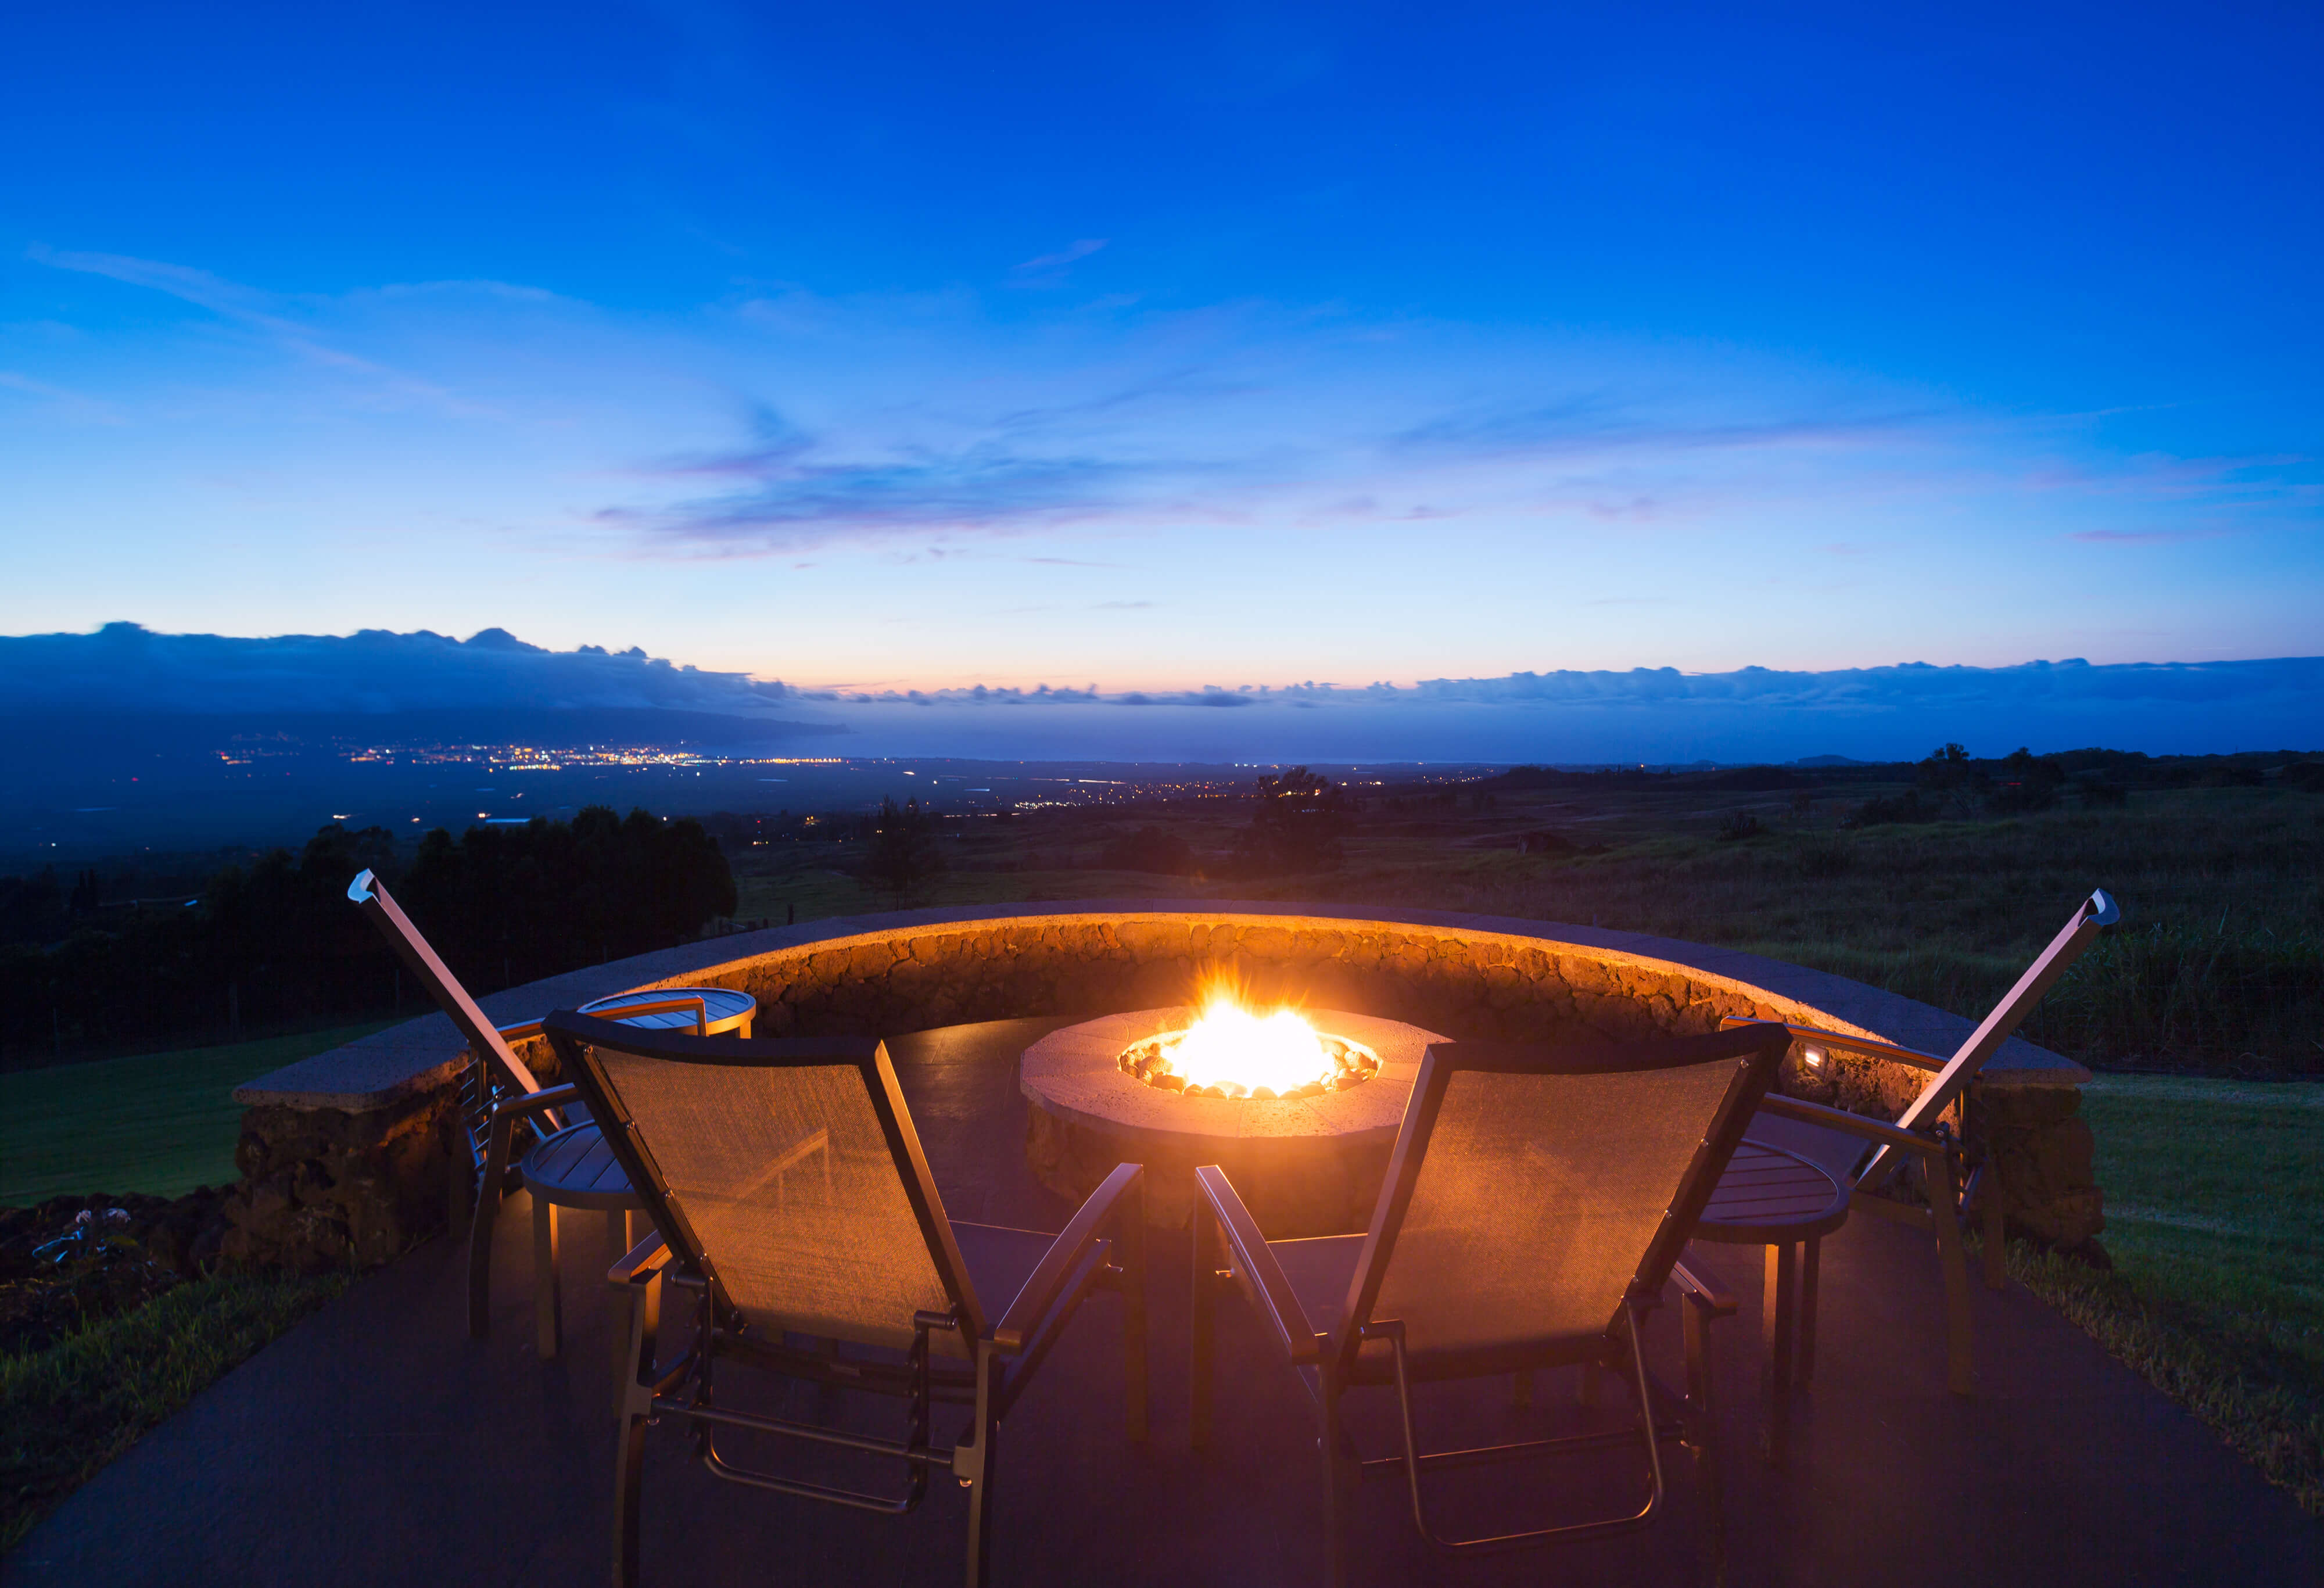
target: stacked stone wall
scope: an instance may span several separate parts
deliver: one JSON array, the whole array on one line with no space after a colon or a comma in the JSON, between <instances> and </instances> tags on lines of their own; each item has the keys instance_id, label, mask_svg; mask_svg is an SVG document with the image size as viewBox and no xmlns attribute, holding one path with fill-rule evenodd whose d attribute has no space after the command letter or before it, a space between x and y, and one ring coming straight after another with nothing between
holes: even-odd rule
<instances>
[{"instance_id":1,"label":"stacked stone wall","mask_svg":"<svg viewBox=\"0 0 2324 1588\"><path fill-rule=\"evenodd\" d=\"M1496 934L1381 922L1069 916L918 927L800 946L688 974L686 983L734 987L758 999L757 1036L888 1035L973 1021L1042 1015L1092 1016L1189 1001L1210 979L1225 976L1261 1001L1287 999L1407 1022L1462 1039L1639 1038L1712 1030L1725 1015L1831 1023L1814 1010L1705 974L1612 953ZM254 1260L377 1262L447 1221L451 1096L448 1086L369 1113L265 1106L245 1115L230 1251ZM2090 1177L2088 1132L2072 1087L1993 1089L1985 1108L2012 1220L2052 1245L2077 1246L2100 1228L2098 1192ZM1924 1084L1921 1072L1886 1062L1834 1057L1820 1071L1805 1068L1796 1049L1784 1069L1783 1091L1892 1120ZM522 1055L545 1082L555 1079L555 1056L536 1041Z\"/></svg>"}]
</instances>

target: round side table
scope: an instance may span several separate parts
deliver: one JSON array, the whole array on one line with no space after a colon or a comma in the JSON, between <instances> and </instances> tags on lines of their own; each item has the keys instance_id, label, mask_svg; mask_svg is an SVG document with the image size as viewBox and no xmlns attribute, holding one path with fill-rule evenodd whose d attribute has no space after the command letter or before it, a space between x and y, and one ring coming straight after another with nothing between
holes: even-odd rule
<instances>
[{"instance_id":1,"label":"round side table","mask_svg":"<svg viewBox=\"0 0 2324 1588\"><path fill-rule=\"evenodd\" d=\"M1746 1140L1738 1149L1697 1223L1692 1238L1711 1243L1766 1246L1766 1276L1762 1313L1765 1360L1762 1378L1769 1392L1768 1451L1771 1461L1782 1462L1786 1450L1791 1398L1794 1382L1803 1387L1812 1377L1821 1239L1844 1225L1849 1210L1851 1192L1825 1170L1791 1153Z\"/></svg>"}]
</instances>

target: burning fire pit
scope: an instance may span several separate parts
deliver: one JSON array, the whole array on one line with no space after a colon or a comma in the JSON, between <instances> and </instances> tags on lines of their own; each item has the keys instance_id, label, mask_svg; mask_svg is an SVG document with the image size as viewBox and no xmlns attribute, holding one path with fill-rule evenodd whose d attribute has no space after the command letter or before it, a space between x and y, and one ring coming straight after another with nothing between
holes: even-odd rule
<instances>
[{"instance_id":1,"label":"burning fire pit","mask_svg":"<svg viewBox=\"0 0 2324 1588\"><path fill-rule=\"evenodd\" d=\"M1199 1011L1183 1005L1106 1017L1056 1030L1024 1051L1019 1085L1029 1100L1027 1157L1039 1179L1077 1202L1123 1160L1145 1164L1148 1222L1167 1227L1184 1224L1194 1205L1194 1168L1213 1162L1224 1167L1268 1236L1283 1238L1360 1231L1370 1213L1425 1048L1445 1038L1410 1025L1339 1011L1252 1012L1213 1002Z\"/></svg>"},{"instance_id":2,"label":"burning fire pit","mask_svg":"<svg viewBox=\"0 0 2324 1588\"><path fill-rule=\"evenodd\" d=\"M1152 1087L1192 1096L1261 1101L1311 1097L1344 1090L1370 1078L1379 1069L1379 1057L1369 1048L1339 1036L1319 1032L1295 1010L1279 1009L1263 1018L1222 997L1211 1002L1188 1028L1137 1041L1121 1051L1120 1067Z\"/></svg>"}]
</instances>

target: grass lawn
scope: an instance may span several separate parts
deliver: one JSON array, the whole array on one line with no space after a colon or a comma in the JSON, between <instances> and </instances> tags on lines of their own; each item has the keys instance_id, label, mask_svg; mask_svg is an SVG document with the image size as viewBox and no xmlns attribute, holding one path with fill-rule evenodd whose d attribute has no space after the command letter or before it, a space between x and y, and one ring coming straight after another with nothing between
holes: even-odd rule
<instances>
[{"instance_id":1,"label":"grass lawn","mask_svg":"<svg viewBox=\"0 0 2324 1588\"><path fill-rule=\"evenodd\" d=\"M2103 1076L2084 1091L2083 1109L2097 1136L2098 1179L2107 1191L2106 1243L2117 1266L2111 1276L2015 1249L2011 1270L2127 1362L2193 1410L2314 1514L2324 1515L2324 1082L2250 1083L2173 1076Z\"/></svg>"},{"instance_id":2,"label":"grass lawn","mask_svg":"<svg viewBox=\"0 0 2324 1588\"><path fill-rule=\"evenodd\" d=\"M182 1284L127 1314L100 1318L43 1351L0 1355L0 1552L12 1547L60 1500L216 1379L346 1288L348 1274L312 1276L220 1274Z\"/></svg>"},{"instance_id":3,"label":"grass lawn","mask_svg":"<svg viewBox=\"0 0 2324 1588\"><path fill-rule=\"evenodd\" d=\"M0 1205L29 1205L53 1196L100 1191L178 1196L203 1185L227 1184L236 1177L233 1157L243 1111L231 1095L234 1087L267 1072L384 1028L380 1022L224 1046L73 1064L0 1075Z\"/></svg>"}]
</instances>

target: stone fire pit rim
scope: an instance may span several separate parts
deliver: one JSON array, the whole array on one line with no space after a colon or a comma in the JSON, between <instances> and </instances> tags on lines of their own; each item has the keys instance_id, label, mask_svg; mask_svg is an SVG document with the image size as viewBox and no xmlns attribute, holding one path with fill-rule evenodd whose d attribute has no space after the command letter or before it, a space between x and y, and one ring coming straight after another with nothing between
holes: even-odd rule
<instances>
[{"instance_id":1,"label":"stone fire pit rim","mask_svg":"<svg viewBox=\"0 0 2324 1588\"><path fill-rule=\"evenodd\" d=\"M1642 933L1471 913L1235 900L1102 900L887 911L723 936L505 990L477 1001L489 1018L506 1025L607 995L711 979L799 949L829 950L949 927L990 928L1013 924L1167 923L1193 917L1222 924L1259 919L1290 928L1409 927L1469 938L1499 938L1516 947L1547 949L1703 981L1802 1006L1821 1023L1938 1054L1950 1052L1974 1027L1968 1019L1851 980L1749 953ZM385 1108L447 1084L466 1057L466 1044L445 1016L433 1012L246 1082L234 1094L244 1106L363 1113ZM1983 1071L1987 1085L2076 1087L2090 1079L2083 1066L2014 1037Z\"/></svg>"}]
</instances>

